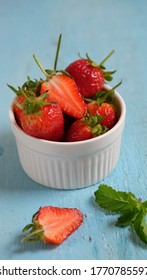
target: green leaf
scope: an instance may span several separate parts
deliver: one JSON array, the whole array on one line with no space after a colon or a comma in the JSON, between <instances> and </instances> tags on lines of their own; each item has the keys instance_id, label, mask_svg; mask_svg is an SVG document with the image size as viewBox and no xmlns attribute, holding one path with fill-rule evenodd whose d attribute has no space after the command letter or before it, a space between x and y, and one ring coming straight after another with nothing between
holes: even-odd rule
<instances>
[{"instance_id":1,"label":"green leaf","mask_svg":"<svg viewBox=\"0 0 147 280\"><path fill-rule=\"evenodd\" d=\"M126 212L127 211L132 211L140 206L139 203L139 202L136 198L132 193L123 192L114 190L112 187L105 185L100 185L98 190L94 193L95 195L95 199L99 206L106 210L113 212L121 212L122 214Z\"/></svg>"},{"instance_id":2,"label":"green leaf","mask_svg":"<svg viewBox=\"0 0 147 280\"><path fill-rule=\"evenodd\" d=\"M24 232L32 228L33 226L33 224L28 224L23 228L22 232Z\"/></svg>"},{"instance_id":3,"label":"green leaf","mask_svg":"<svg viewBox=\"0 0 147 280\"><path fill-rule=\"evenodd\" d=\"M109 75L104 75L106 81L112 81L113 77Z\"/></svg>"},{"instance_id":4,"label":"green leaf","mask_svg":"<svg viewBox=\"0 0 147 280\"><path fill-rule=\"evenodd\" d=\"M143 206L141 210L132 224L133 227L137 234L143 242L147 243L147 226L146 213L143 208Z\"/></svg>"},{"instance_id":5,"label":"green leaf","mask_svg":"<svg viewBox=\"0 0 147 280\"><path fill-rule=\"evenodd\" d=\"M109 90L104 90L96 92L96 93L93 98L94 99L85 99L85 101L90 102L94 101L93 100L97 101L99 105L100 105L105 102L108 103L113 103L113 99L115 95L115 89L121 85L122 83L122 81L119 82L119 83L114 86L114 87Z\"/></svg>"},{"instance_id":6,"label":"green leaf","mask_svg":"<svg viewBox=\"0 0 147 280\"><path fill-rule=\"evenodd\" d=\"M136 218L137 214L138 216L139 210L137 209L135 210L134 208L134 211L127 211L119 217L117 221L116 226L127 226L133 222Z\"/></svg>"},{"instance_id":7,"label":"green leaf","mask_svg":"<svg viewBox=\"0 0 147 280\"><path fill-rule=\"evenodd\" d=\"M112 103L114 96L114 90L109 90L111 91L102 91L96 92L96 93L92 101L95 100L96 100L99 105L103 105L101 104L105 102L110 103ZM88 100L89 99L85 100L88 101Z\"/></svg>"},{"instance_id":8,"label":"green leaf","mask_svg":"<svg viewBox=\"0 0 147 280\"><path fill-rule=\"evenodd\" d=\"M64 70L56 70L57 74L58 72L63 74L71 78L73 77L69 74L69 73Z\"/></svg>"},{"instance_id":9,"label":"green leaf","mask_svg":"<svg viewBox=\"0 0 147 280\"><path fill-rule=\"evenodd\" d=\"M50 76L56 75L54 74L57 73L53 70L49 69L45 69L45 72Z\"/></svg>"},{"instance_id":10,"label":"green leaf","mask_svg":"<svg viewBox=\"0 0 147 280\"><path fill-rule=\"evenodd\" d=\"M142 205L144 209L144 211L145 209L147 213L147 201L146 201L142 203Z\"/></svg>"},{"instance_id":11,"label":"green leaf","mask_svg":"<svg viewBox=\"0 0 147 280\"><path fill-rule=\"evenodd\" d=\"M95 137L98 136L99 136L105 133L109 130L106 126L102 126L101 124L97 124L96 126L91 128L92 133Z\"/></svg>"},{"instance_id":12,"label":"green leaf","mask_svg":"<svg viewBox=\"0 0 147 280\"><path fill-rule=\"evenodd\" d=\"M33 230L25 236L23 237L22 242L33 242L38 240L42 240L44 231L41 229L35 229Z\"/></svg>"},{"instance_id":13,"label":"green leaf","mask_svg":"<svg viewBox=\"0 0 147 280\"><path fill-rule=\"evenodd\" d=\"M19 96L19 90L18 90L12 86L8 84L7 85L15 94Z\"/></svg>"},{"instance_id":14,"label":"green leaf","mask_svg":"<svg viewBox=\"0 0 147 280\"><path fill-rule=\"evenodd\" d=\"M122 192L114 190L112 187L105 185L100 185L98 190L94 193L96 201L99 205L101 207L106 210L110 211L113 213L117 213L117 212L121 213L121 215L118 219L116 225L117 226L126 226L131 225L141 240L147 244L147 201L146 201L142 203L141 200L136 198L135 195L130 192Z\"/></svg>"}]
</instances>

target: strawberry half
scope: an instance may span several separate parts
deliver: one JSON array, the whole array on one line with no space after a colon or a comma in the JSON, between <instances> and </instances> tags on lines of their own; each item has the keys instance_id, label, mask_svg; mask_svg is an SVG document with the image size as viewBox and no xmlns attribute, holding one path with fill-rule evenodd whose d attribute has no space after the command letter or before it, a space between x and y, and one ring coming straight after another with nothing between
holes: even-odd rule
<instances>
[{"instance_id":1,"label":"strawberry half","mask_svg":"<svg viewBox=\"0 0 147 280\"><path fill-rule=\"evenodd\" d=\"M58 102L63 112L75 118L80 118L86 113L87 109L87 107L83 99L80 94L76 84L74 80L68 76L64 74L57 74L59 75L54 75L50 78L47 79L47 81L43 82L41 88L40 93L48 92L48 101Z\"/></svg>"},{"instance_id":2,"label":"strawberry half","mask_svg":"<svg viewBox=\"0 0 147 280\"><path fill-rule=\"evenodd\" d=\"M38 60L35 55L33 56L36 62L45 76L46 76L46 81L43 81L41 87L40 92L41 94L45 92L48 93L49 98L48 99L49 101L58 102L63 112L75 118L80 118L86 113L87 109L86 105L81 95L75 82L69 75L69 74L62 70L57 70L57 63L59 52L61 41L61 33L58 40L58 41L55 59L54 65L54 69L52 70L49 69L47 70L44 69ZM60 72L61 74L58 73Z\"/></svg>"},{"instance_id":3,"label":"strawberry half","mask_svg":"<svg viewBox=\"0 0 147 280\"><path fill-rule=\"evenodd\" d=\"M40 240L46 243L50 243L59 244L61 243L79 227L83 221L83 215L78 209L74 208L62 208L50 206L43 206L45 207L41 207L33 216L32 219L32 223L26 226L23 230L23 233L30 229L30 231L23 239L23 241L36 241Z\"/></svg>"}]
</instances>

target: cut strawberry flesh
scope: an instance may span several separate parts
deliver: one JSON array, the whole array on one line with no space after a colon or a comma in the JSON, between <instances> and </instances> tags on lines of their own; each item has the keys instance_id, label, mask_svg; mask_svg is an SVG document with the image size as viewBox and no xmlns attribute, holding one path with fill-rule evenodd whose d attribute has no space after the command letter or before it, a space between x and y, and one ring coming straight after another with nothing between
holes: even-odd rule
<instances>
[{"instance_id":1,"label":"cut strawberry flesh","mask_svg":"<svg viewBox=\"0 0 147 280\"><path fill-rule=\"evenodd\" d=\"M83 220L83 216L81 212L78 209L74 208L63 208L48 206L47 206L40 209L37 219L36 219L40 226L42 226L43 232L44 230L43 238L46 243L52 243L59 244L65 240L68 236L80 226Z\"/></svg>"},{"instance_id":2,"label":"cut strawberry flesh","mask_svg":"<svg viewBox=\"0 0 147 280\"><path fill-rule=\"evenodd\" d=\"M41 89L41 93L48 91L49 96L48 101L58 102L61 107L62 111L70 115L75 118L80 118L86 113L87 109L87 107L83 99L80 94L76 84L73 79L63 74L61 74L53 76L42 84Z\"/></svg>"}]
</instances>

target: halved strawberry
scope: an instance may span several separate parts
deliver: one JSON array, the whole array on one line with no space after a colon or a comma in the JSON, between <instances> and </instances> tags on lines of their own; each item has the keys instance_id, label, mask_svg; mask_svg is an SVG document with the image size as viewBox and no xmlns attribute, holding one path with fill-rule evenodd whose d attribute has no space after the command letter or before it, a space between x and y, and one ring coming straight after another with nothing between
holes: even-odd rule
<instances>
[{"instance_id":1,"label":"halved strawberry","mask_svg":"<svg viewBox=\"0 0 147 280\"><path fill-rule=\"evenodd\" d=\"M47 92L49 97L48 96L48 101L51 101L58 102L61 107L62 110L67 114L75 118L80 118L86 113L87 107L83 99L80 94L76 84L74 80L66 75L64 74L57 74L59 75L54 75L50 78L47 79L47 81L43 82L41 88L40 93L42 93Z\"/></svg>"},{"instance_id":2,"label":"halved strawberry","mask_svg":"<svg viewBox=\"0 0 147 280\"><path fill-rule=\"evenodd\" d=\"M30 231L23 239L23 241L36 241L40 240L46 243L50 243L59 244L61 243L80 226L83 221L83 215L78 209L74 208L62 208L50 206L45 206L41 208L33 215L32 219L32 223L26 226L23 230L23 232L24 232L30 229Z\"/></svg>"},{"instance_id":3,"label":"halved strawberry","mask_svg":"<svg viewBox=\"0 0 147 280\"><path fill-rule=\"evenodd\" d=\"M55 59L54 65L54 69L52 70L49 69L45 70L38 60L35 55L33 56L36 62L45 76L46 76L46 81L43 81L41 85L40 93L43 94L41 93L47 92L49 96L49 101L58 102L63 112L75 118L80 118L86 113L87 109L86 105L82 97L74 80L63 70L57 70L57 63L59 52L61 41L61 33L58 40L58 41Z\"/></svg>"}]
</instances>

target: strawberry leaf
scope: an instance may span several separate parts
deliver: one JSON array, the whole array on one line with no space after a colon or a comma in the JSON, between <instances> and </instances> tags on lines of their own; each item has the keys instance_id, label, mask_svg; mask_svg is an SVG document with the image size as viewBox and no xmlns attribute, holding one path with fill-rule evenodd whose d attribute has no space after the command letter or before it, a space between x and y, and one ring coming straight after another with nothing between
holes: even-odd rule
<instances>
[{"instance_id":1,"label":"strawberry leaf","mask_svg":"<svg viewBox=\"0 0 147 280\"><path fill-rule=\"evenodd\" d=\"M20 91L15 88L12 86L8 84L7 85L15 94L19 96L20 95Z\"/></svg>"},{"instance_id":2,"label":"strawberry leaf","mask_svg":"<svg viewBox=\"0 0 147 280\"><path fill-rule=\"evenodd\" d=\"M113 99L115 95L115 89L121 85L122 81L119 82L119 83L114 86L114 87L109 90L103 90L96 93L93 99L93 100L88 99L84 99L89 102L90 102L94 100L96 100L97 101L99 105L103 105L101 104L105 102L108 103L113 103Z\"/></svg>"},{"instance_id":3,"label":"strawberry leaf","mask_svg":"<svg viewBox=\"0 0 147 280\"><path fill-rule=\"evenodd\" d=\"M32 228L33 226L33 224L28 224L23 228L22 232L24 232Z\"/></svg>"},{"instance_id":4,"label":"strawberry leaf","mask_svg":"<svg viewBox=\"0 0 147 280\"><path fill-rule=\"evenodd\" d=\"M21 96L22 95L22 91L25 91L26 95L29 96L34 95L35 92L36 96L40 95L40 88L43 81L41 80L39 80L35 79L34 81L30 79L29 75L27 78L27 81L21 86L23 87L18 86L18 89L17 89L12 86L8 84L7 85L17 96Z\"/></svg>"},{"instance_id":5,"label":"strawberry leaf","mask_svg":"<svg viewBox=\"0 0 147 280\"><path fill-rule=\"evenodd\" d=\"M108 128L105 126L101 125L102 120L106 117L105 116L97 115L99 114L92 115L88 112L87 111L87 115L82 118L83 122L87 124L89 126L90 126L92 134L95 136L99 136L103 134L108 131Z\"/></svg>"}]
</instances>

